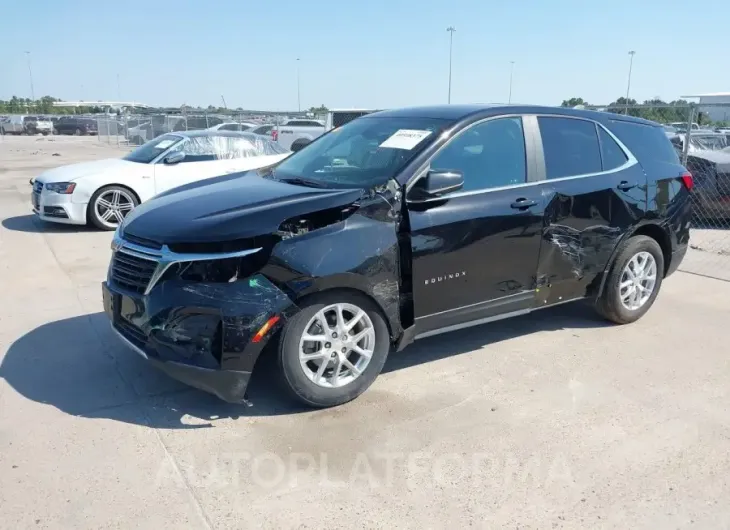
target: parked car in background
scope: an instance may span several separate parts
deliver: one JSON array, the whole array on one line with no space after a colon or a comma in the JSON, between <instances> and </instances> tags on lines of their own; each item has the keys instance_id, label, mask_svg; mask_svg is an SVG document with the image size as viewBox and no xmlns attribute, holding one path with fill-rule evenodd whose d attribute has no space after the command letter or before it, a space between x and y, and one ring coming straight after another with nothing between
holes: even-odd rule
<instances>
[{"instance_id":1,"label":"parked car in background","mask_svg":"<svg viewBox=\"0 0 730 530\"><path fill-rule=\"evenodd\" d=\"M298 151L326 132L343 125L356 118L374 112L373 110L357 109L330 110L325 121L306 119L296 119L290 120L274 128L272 132L272 139L278 142L283 146L294 151Z\"/></svg>"},{"instance_id":2,"label":"parked car in background","mask_svg":"<svg viewBox=\"0 0 730 530\"><path fill-rule=\"evenodd\" d=\"M673 122L669 124L669 125L673 127L677 130L686 132L687 128L687 122ZM691 131L700 130L700 125L697 123L692 123L691 126Z\"/></svg>"},{"instance_id":3,"label":"parked car in background","mask_svg":"<svg viewBox=\"0 0 730 530\"><path fill-rule=\"evenodd\" d=\"M234 131L243 132L248 130L257 125L256 123L250 122L224 122L207 128L210 130L215 130Z\"/></svg>"},{"instance_id":4,"label":"parked car in background","mask_svg":"<svg viewBox=\"0 0 730 530\"><path fill-rule=\"evenodd\" d=\"M114 236L108 276L102 287L104 309L118 335L133 349L172 376L231 402L242 402L257 359L266 348L275 356L281 382L298 399L309 406L335 406L356 398L377 378L391 349L399 350L417 339L526 313L566 302L588 299L607 320L624 325L642 318L656 300L664 279L676 270L688 249L691 179L659 124L619 114L530 106L447 106L386 111L352 120L274 166L239 178L217 178L168 191L130 214Z\"/></svg>"},{"instance_id":5,"label":"parked car in background","mask_svg":"<svg viewBox=\"0 0 730 530\"><path fill-rule=\"evenodd\" d=\"M12 115L0 124L3 134L14 134L19 135L26 134L31 135L40 134L47 135L51 133L53 127L50 119L38 116L20 115Z\"/></svg>"},{"instance_id":6,"label":"parked car in background","mask_svg":"<svg viewBox=\"0 0 730 530\"><path fill-rule=\"evenodd\" d=\"M108 159L63 166L43 172L31 182L33 188L31 196L33 210L41 220L80 225L90 223L101 229L114 230L130 211L139 204L164 191L216 176L230 174L271 165L288 156L289 152L268 139L253 134L222 131L191 131L184 133L168 133L152 140L119 159Z\"/></svg>"},{"instance_id":7,"label":"parked car in background","mask_svg":"<svg viewBox=\"0 0 730 530\"><path fill-rule=\"evenodd\" d=\"M63 116L53 124L53 134L71 134L79 136L84 135L94 135L98 134L98 127L96 119L90 118L67 116Z\"/></svg>"},{"instance_id":8,"label":"parked car in background","mask_svg":"<svg viewBox=\"0 0 730 530\"><path fill-rule=\"evenodd\" d=\"M695 185L693 197L695 216L699 219L719 219L730 218L730 151L727 135L720 133L713 133L693 132L690 136L690 141L688 149L687 167L694 177ZM671 140L678 153L682 154L687 134L681 134L676 136Z\"/></svg>"},{"instance_id":9,"label":"parked car in background","mask_svg":"<svg viewBox=\"0 0 730 530\"><path fill-rule=\"evenodd\" d=\"M255 134L262 135L267 137L271 137L271 133L275 126L274 124L260 124L251 128L246 131Z\"/></svg>"}]
</instances>

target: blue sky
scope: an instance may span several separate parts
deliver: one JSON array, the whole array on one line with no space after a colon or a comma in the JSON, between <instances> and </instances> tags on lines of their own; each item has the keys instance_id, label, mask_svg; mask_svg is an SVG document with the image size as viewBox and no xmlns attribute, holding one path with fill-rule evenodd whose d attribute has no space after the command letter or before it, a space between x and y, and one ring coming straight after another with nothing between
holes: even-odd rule
<instances>
[{"instance_id":1,"label":"blue sky","mask_svg":"<svg viewBox=\"0 0 730 530\"><path fill-rule=\"evenodd\" d=\"M727 27L730 16L730 1L706 0L699 4L669 0L613 0L609 2L571 0L535 1L453 0L449 2L424 0L257 0L159 1L43 0L0 0L3 30L0 51L0 99L30 95L25 50L31 51L35 96L50 95L69 100L117 99L117 73L119 77L121 98L156 105L218 105L223 94L229 107L289 110L297 108L296 57L301 57L301 107L315 106L379 108L447 102L449 25L455 26L451 102L503 102L508 99L510 62L515 60L512 102L556 104L571 96L582 97L593 103L607 103L625 94L630 50L635 50L631 97L675 99L682 94L730 91Z\"/></svg>"}]
</instances>

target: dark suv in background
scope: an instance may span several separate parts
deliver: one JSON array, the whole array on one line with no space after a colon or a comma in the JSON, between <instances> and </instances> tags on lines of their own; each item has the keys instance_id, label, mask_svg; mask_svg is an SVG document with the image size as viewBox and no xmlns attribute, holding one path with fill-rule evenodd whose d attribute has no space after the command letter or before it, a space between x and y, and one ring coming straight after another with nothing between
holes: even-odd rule
<instances>
[{"instance_id":1,"label":"dark suv in background","mask_svg":"<svg viewBox=\"0 0 730 530\"><path fill-rule=\"evenodd\" d=\"M383 111L361 117L328 133L272 168L210 179L165 192L130 212L113 239L113 256L103 291L104 308L120 338L152 363L177 378L232 402L241 402L256 360L266 347L276 356L283 385L298 399L312 406L338 405L359 396L379 374L391 349L399 350L418 339L577 300L589 300L603 317L622 325L638 320L652 306L666 277L676 270L688 249L692 180L659 124L618 114L531 106L448 106Z\"/></svg>"},{"instance_id":2,"label":"dark suv in background","mask_svg":"<svg viewBox=\"0 0 730 530\"><path fill-rule=\"evenodd\" d=\"M98 134L98 128L96 119L92 118L63 116L53 123L53 134L71 134L79 136L82 135L94 135Z\"/></svg>"}]
</instances>

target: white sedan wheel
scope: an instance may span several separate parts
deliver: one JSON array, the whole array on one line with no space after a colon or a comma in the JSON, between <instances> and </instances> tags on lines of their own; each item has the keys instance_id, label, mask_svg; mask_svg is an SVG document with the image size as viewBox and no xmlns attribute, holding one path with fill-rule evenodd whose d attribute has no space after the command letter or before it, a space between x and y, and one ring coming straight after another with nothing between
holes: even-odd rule
<instances>
[{"instance_id":1,"label":"white sedan wheel","mask_svg":"<svg viewBox=\"0 0 730 530\"><path fill-rule=\"evenodd\" d=\"M126 216L138 203L135 196L128 190L124 188L115 186L103 188L95 193L90 204L90 220L98 227L105 230L115 230L123 221Z\"/></svg>"}]
</instances>

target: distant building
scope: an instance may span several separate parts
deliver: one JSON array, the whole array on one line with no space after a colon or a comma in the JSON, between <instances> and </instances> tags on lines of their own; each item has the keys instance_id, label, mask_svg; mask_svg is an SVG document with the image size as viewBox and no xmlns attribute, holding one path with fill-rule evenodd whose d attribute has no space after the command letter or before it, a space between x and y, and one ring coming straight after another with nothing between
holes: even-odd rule
<instances>
[{"instance_id":1,"label":"distant building","mask_svg":"<svg viewBox=\"0 0 730 530\"><path fill-rule=\"evenodd\" d=\"M701 94L682 96L686 98L699 98L699 105L700 111L705 113L714 121L730 121L730 92L725 92L721 93L715 93ZM703 104L712 104L712 106L703 106Z\"/></svg>"}]
</instances>

